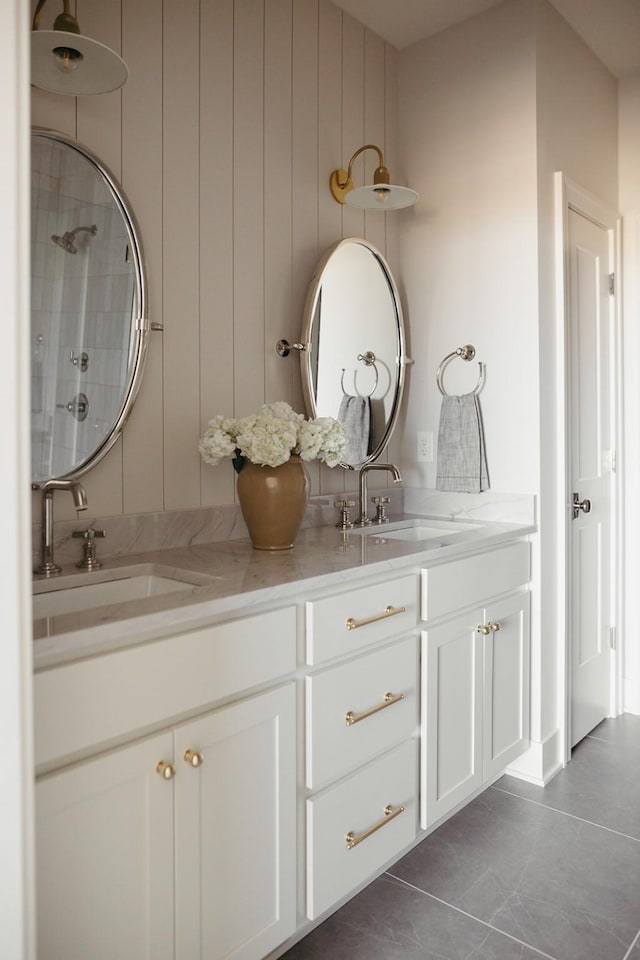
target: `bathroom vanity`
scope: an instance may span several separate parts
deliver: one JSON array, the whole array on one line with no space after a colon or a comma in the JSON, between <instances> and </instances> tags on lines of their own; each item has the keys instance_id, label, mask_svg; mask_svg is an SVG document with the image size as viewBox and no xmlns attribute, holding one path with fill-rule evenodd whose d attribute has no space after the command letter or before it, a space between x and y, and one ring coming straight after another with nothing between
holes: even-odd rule
<instances>
[{"instance_id":1,"label":"bathroom vanity","mask_svg":"<svg viewBox=\"0 0 640 960\"><path fill-rule=\"evenodd\" d=\"M528 743L530 526L423 521L343 533L331 527L304 529L290 554L259 554L245 540L125 559L87 577L105 579L136 564L160 565L178 579L199 576L201 584L139 600L64 613L35 621L35 722L39 957L72 960L232 958L251 960L277 956L496 777Z\"/></svg>"}]
</instances>

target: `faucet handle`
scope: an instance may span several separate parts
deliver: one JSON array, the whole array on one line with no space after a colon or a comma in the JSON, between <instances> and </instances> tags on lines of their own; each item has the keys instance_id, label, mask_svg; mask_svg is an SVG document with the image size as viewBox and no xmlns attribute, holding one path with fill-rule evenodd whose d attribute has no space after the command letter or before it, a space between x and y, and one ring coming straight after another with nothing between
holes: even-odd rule
<instances>
[{"instance_id":1,"label":"faucet handle","mask_svg":"<svg viewBox=\"0 0 640 960\"><path fill-rule=\"evenodd\" d=\"M344 531L353 527L353 523L350 519L349 513L349 509L356 505L354 500L337 500L333 503L335 507L341 510L341 520L335 525Z\"/></svg>"},{"instance_id":2,"label":"faucet handle","mask_svg":"<svg viewBox=\"0 0 640 960\"><path fill-rule=\"evenodd\" d=\"M380 524L389 523L389 518L385 512L385 505L390 503L391 498L388 496L375 496L371 498L373 503L376 505L376 516L374 522Z\"/></svg>"},{"instance_id":3,"label":"faucet handle","mask_svg":"<svg viewBox=\"0 0 640 960\"><path fill-rule=\"evenodd\" d=\"M76 530L72 532L72 538L83 538L83 557L76 565L78 568L90 571L101 567L102 563L96 558L96 549L95 538L103 538L107 535L104 530L96 530L92 528L84 530Z\"/></svg>"}]
</instances>

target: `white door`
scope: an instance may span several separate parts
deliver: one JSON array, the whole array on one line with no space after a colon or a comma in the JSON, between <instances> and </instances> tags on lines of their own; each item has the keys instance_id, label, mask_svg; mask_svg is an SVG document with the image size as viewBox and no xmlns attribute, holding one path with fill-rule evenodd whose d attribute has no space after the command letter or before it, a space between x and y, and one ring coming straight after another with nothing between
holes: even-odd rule
<instances>
[{"instance_id":1,"label":"white door","mask_svg":"<svg viewBox=\"0 0 640 960\"><path fill-rule=\"evenodd\" d=\"M442 626L423 632L422 686L423 696L422 715L425 726L422 737L421 790L421 827L426 828L457 806L483 783L482 756L483 751L482 728L483 697L482 692L482 639L476 628L482 621L482 609L477 609Z\"/></svg>"},{"instance_id":2,"label":"white door","mask_svg":"<svg viewBox=\"0 0 640 960\"><path fill-rule=\"evenodd\" d=\"M295 688L293 683L215 711L175 729L176 797L176 960L259 960L294 932L296 920L296 759Z\"/></svg>"},{"instance_id":3,"label":"white door","mask_svg":"<svg viewBox=\"0 0 640 960\"><path fill-rule=\"evenodd\" d=\"M171 760L173 746L171 734L164 733L42 778L36 786L37 960L173 960L173 784L157 774L157 762Z\"/></svg>"},{"instance_id":4,"label":"white door","mask_svg":"<svg viewBox=\"0 0 640 960\"><path fill-rule=\"evenodd\" d=\"M483 713L483 738L484 742L483 777L485 782L496 777L517 757L524 752L529 743L529 696L530 678L529 645L530 636L529 615L530 596L525 592L491 603L484 611L483 623L490 629L483 637L484 708Z\"/></svg>"},{"instance_id":5,"label":"white door","mask_svg":"<svg viewBox=\"0 0 640 960\"><path fill-rule=\"evenodd\" d=\"M568 342L570 469L571 495L578 505L572 510L569 613L571 660L571 746L575 745L609 713L610 693L611 559L611 473L612 443L611 412L612 298L609 291L610 257L610 231L573 210L568 211L569 247L569 319Z\"/></svg>"}]
</instances>

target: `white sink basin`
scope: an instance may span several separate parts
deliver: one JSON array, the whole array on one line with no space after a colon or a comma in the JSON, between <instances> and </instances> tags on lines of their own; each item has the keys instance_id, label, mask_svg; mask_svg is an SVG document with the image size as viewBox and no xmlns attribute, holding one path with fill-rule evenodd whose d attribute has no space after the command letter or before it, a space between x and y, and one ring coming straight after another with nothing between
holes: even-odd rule
<instances>
[{"instance_id":1,"label":"white sink basin","mask_svg":"<svg viewBox=\"0 0 640 960\"><path fill-rule=\"evenodd\" d=\"M362 531L366 536L387 540L397 540L417 542L443 538L470 530L478 529L479 524L472 524L455 521L428 521L413 520L387 525L379 525L374 531L370 526Z\"/></svg>"},{"instance_id":2,"label":"white sink basin","mask_svg":"<svg viewBox=\"0 0 640 960\"><path fill-rule=\"evenodd\" d=\"M144 564L112 571L87 574L70 575L47 581L39 581L34 584L33 607L33 619L38 619L164 594L194 590L199 585L210 582L212 578L170 569L166 571L151 564ZM91 576L91 582L82 579ZM96 583L96 576L101 579Z\"/></svg>"}]
</instances>

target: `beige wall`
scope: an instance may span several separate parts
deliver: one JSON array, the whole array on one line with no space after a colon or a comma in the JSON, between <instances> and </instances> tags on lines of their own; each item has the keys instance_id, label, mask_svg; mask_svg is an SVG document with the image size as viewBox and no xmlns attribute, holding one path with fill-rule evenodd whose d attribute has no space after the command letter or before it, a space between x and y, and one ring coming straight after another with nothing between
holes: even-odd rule
<instances>
[{"instance_id":1,"label":"beige wall","mask_svg":"<svg viewBox=\"0 0 640 960\"><path fill-rule=\"evenodd\" d=\"M619 168L620 186L620 208L623 219L624 372L625 480L625 529L627 533L625 544L626 579L624 688L626 709L640 715L640 644L635 626L637 621L637 587L640 575L640 545L637 534L640 529L640 503L636 494L640 484L640 446L638 439L640 428L640 379L637 372L640 341L640 74L626 78L620 82L619 109L620 160Z\"/></svg>"},{"instance_id":2,"label":"beige wall","mask_svg":"<svg viewBox=\"0 0 640 960\"><path fill-rule=\"evenodd\" d=\"M555 331L554 272L553 173L558 169L609 204L617 203L617 86L614 79L546 0L510 0L400 53L400 149L409 183L421 193L421 202L404 216L401 238L402 277L410 310L410 352L419 362L411 369L402 460L404 478L415 485L434 486L435 464L416 463L415 431L437 431L440 401L434 374L443 356L470 341L486 365L486 383L481 396L491 486L495 491L537 494L540 535L533 542L531 730L534 747L524 762L538 778L557 760L563 691L559 691L557 520L557 474L555 424L561 399L553 390L557 365ZM450 392L463 392L474 386L476 371L459 362L446 368Z\"/></svg>"},{"instance_id":3,"label":"beige wall","mask_svg":"<svg viewBox=\"0 0 640 960\"><path fill-rule=\"evenodd\" d=\"M278 338L298 339L306 287L321 251L345 235L364 236L378 246L393 264L395 223L383 215L343 209L329 196L328 175L366 141L378 142L392 171L396 172L396 51L326 0L190 0L161 5L154 0L78 0L77 13L82 31L122 52L131 72L123 91L98 97L70 98L32 90L32 123L64 131L92 149L120 180L140 223L148 266L151 318L165 323L165 334L152 333L144 383L122 440L85 479L91 514L103 516L179 509L234 502L234 480L229 460L215 468L201 464L196 442L213 414L245 415L264 403L283 398L302 411L298 357L279 358L273 349ZM346 472L312 468L314 494L344 491ZM56 519L73 518L70 497L56 503ZM365 157L370 172L375 153Z\"/></svg>"},{"instance_id":4,"label":"beige wall","mask_svg":"<svg viewBox=\"0 0 640 960\"><path fill-rule=\"evenodd\" d=\"M557 349L558 335L556 308L554 220L554 174L557 170L615 210L618 202L618 146L617 81L547 1L536 0L538 219L540 394L540 486L539 509L541 558L540 562L541 604L538 679L533 692L539 704L539 737L543 742L559 724L565 689L558 689L558 656L556 638L564 591L564 575L558 564L559 509L558 478L558 419L564 400L564 375Z\"/></svg>"},{"instance_id":5,"label":"beige wall","mask_svg":"<svg viewBox=\"0 0 640 960\"><path fill-rule=\"evenodd\" d=\"M415 431L437 432L440 404L435 372L443 357L463 344L472 343L486 366L486 383L481 396L492 490L514 493L537 493L538 465L538 417L535 51L533 8L529 2L502 4L403 52L400 59L400 145L408 182L422 195L419 204L406 213L401 238L402 274L411 316L411 352L417 363L411 369L403 463L407 481L416 485L435 486L435 464L416 463ZM445 384L451 393L470 391L476 382L478 365L457 362L448 366Z\"/></svg>"}]
</instances>

